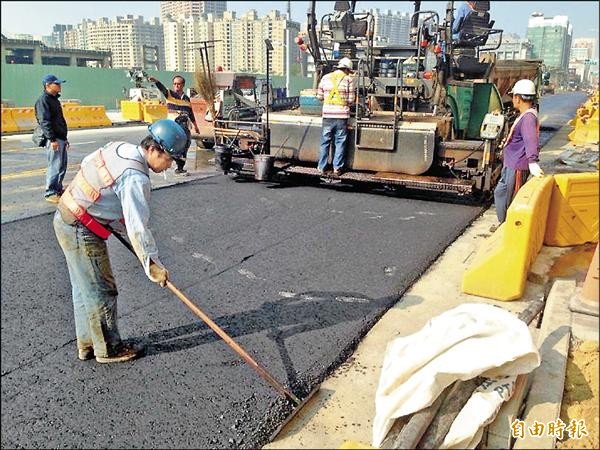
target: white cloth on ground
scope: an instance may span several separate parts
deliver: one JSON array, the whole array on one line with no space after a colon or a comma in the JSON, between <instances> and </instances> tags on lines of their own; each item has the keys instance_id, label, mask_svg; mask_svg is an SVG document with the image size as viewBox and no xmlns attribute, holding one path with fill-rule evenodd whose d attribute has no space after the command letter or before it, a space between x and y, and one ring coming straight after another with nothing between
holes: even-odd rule
<instances>
[{"instance_id":1,"label":"white cloth on ground","mask_svg":"<svg viewBox=\"0 0 600 450\"><path fill-rule=\"evenodd\" d=\"M501 308L485 304L463 304L433 318L419 331L411 335L394 339L387 346L375 399L376 412L373 425L373 445L379 448L395 419L418 411L432 404L444 389L457 380L466 380L479 376L494 378L530 372L540 364L540 357L527 325L513 314Z\"/></svg>"},{"instance_id":2,"label":"white cloth on ground","mask_svg":"<svg viewBox=\"0 0 600 450\"><path fill-rule=\"evenodd\" d=\"M517 375L513 375L495 379L485 379L472 395L456 417L439 449L474 449L479 443L483 435L483 428L494 420L503 403L511 398L515 389Z\"/></svg>"}]
</instances>

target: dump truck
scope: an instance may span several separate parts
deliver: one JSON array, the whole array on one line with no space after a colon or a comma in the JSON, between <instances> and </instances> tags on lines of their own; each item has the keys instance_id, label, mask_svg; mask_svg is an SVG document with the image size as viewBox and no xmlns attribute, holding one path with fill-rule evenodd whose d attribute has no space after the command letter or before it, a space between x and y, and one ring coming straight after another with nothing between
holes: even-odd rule
<instances>
[{"instance_id":1,"label":"dump truck","mask_svg":"<svg viewBox=\"0 0 600 450\"><path fill-rule=\"evenodd\" d=\"M453 36L454 2L448 2L445 17L440 18L436 11L421 9L421 1L415 1L411 21L410 45L374 45L374 16L368 12L355 12L356 2L336 1L332 13L324 15L318 23L313 0L308 15L306 47L315 62L314 88L301 91L298 109L264 112L260 124L224 122L215 125L216 160L224 172L274 181L291 177L319 177L323 182L373 183L393 187L488 197L498 181L502 165L502 145L517 114L513 109L509 90L518 79L529 78L541 85L541 60L497 61L493 52L501 43L502 30L496 29L490 17L488 0L475 2L474 10L465 18L459 37ZM350 118L345 171L339 176L331 174L321 175L317 169L321 132L321 107L315 96L318 83L325 74L335 69L339 60L344 57L351 58L355 72L356 101ZM493 46L484 47L493 34L497 37Z\"/></svg>"}]
</instances>

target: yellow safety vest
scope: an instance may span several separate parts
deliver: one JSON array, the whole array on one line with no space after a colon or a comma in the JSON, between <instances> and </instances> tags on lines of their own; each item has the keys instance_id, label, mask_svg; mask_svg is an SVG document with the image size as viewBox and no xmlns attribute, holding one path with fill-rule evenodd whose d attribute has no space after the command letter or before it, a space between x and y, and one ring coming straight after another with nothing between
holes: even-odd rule
<instances>
[{"instance_id":1,"label":"yellow safety vest","mask_svg":"<svg viewBox=\"0 0 600 450\"><path fill-rule=\"evenodd\" d=\"M342 71L342 73L335 72L331 74L332 84L332 90L328 94L327 98L324 100L324 104L336 105L341 106L347 106L347 101L341 95L339 91L339 86L346 75Z\"/></svg>"}]
</instances>

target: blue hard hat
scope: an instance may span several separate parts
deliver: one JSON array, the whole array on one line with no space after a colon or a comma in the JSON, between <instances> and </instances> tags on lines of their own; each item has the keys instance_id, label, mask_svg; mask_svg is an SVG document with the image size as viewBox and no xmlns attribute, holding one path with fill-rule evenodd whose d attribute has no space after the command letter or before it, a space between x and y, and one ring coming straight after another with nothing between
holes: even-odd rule
<instances>
[{"instance_id":1,"label":"blue hard hat","mask_svg":"<svg viewBox=\"0 0 600 450\"><path fill-rule=\"evenodd\" d=\"M148 127L150 134L155 141L160 144L164 151L170 154L174 159L178 159L182 158L187 148L188 138L184 130L179 124L172 120L167 119L163 119L152 124Z\"/></svg>"}]
</instances>

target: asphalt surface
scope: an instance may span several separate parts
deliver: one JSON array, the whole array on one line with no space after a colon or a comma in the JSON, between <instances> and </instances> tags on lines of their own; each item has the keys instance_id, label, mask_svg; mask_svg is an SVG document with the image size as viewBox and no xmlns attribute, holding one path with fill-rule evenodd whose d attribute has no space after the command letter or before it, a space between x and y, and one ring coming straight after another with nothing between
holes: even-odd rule
<instances>
[{"instance_id":1,"label":"asphalt surface","mask_svg":"<svg viewBox=\"0 0 600 450\"><path fill-rule=\"evenodd\" d=\"M371 326L479 213L481 208L309 187L270 187L263 184L238 182L221 175L152 192L153 224L163 261L170 271L173 282L278 379L301 397L347 355ZM2 224L2 447L87 448L201 448L256 447L267 442L270 433L290 409L267 384L170 292L148 281L136 260L113 237L109 241L111 259L119 290L120 327L122 335L148 344L147 356L135 362L111 365L77 361L68 276L63 256L53 234L50 214Z\"/></svg>"},{"instance_id":2,"label":"asphalt surface","mask_svg":"<svg viewBox=\"0 0 600 450\"><path fill-rule=\"evenodd\" d=\"M1 158L1 218L3 223L53 211L55 207L44 200L45 183L47 160L45 149L34 146L31 140L31 134L2 135ZM147 134L147 126L112 127L103 129L69 130L70 147L68 151L68 166L64 184L70 183L78 169L82 159L87 155L111 141L122 141L138 144ZM177 184L188 180L184 177L178 177L174 175L175 163L164 175L151 173L153 187ZM192 174L192 178L216 173L214 166L202 165ZM188 150L188 161L185 167L190 171L194 169L197 154L195 144ZM199 150L202 164L215 155L211 152Z\"/></svg>"},{"instance_id":3,"label":"asphalt surface","mask_svg":"<svg viewBox=\"0 0 600 450\"><path fill-rule=\"evenodd\" d=\"M341 186L326 188L244 182L220 175L153 191L151 225L173 282L277 379L302 397L344 359L377 320L481 211L481 207L411 199L354 191ZM147 345L147 356L135 362L109 365L77 361L70 287L64 259L53 233L50 212L2 224L2 317L1 394L2 448L257 448L267 442L271 433L292 408L167 289L161 289L147 279L137 261L114 237L109 240L109 252L119 291L119 324L122 336ZM582 102L570 96L572 110Z\"/></svg>"}]
</instances>

